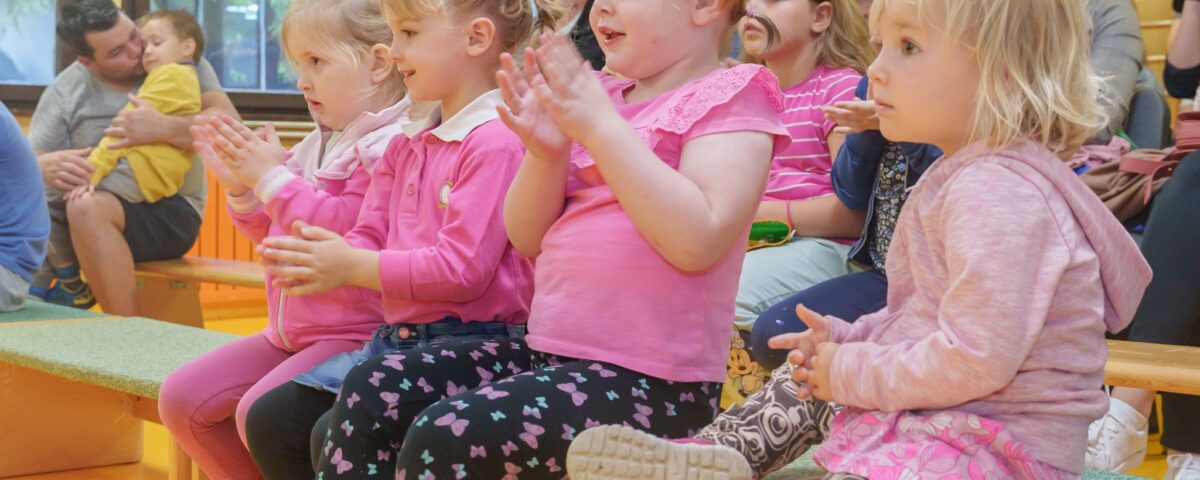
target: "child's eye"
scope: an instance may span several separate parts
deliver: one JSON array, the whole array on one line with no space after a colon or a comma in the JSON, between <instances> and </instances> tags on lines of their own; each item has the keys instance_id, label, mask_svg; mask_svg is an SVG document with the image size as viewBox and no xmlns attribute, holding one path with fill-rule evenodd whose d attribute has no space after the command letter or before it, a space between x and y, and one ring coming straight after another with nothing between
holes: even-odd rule
<instances>
[{"instance_id":1,"label":"child's eye","mask_svg":"<svg viewBox=\"0 0 1200 480\"><path fill-rule=\"evenodd\" d=\"M902 50L905 55L913 55L919 52L921 50L915 44L910 41L903 41L902 44Z\"/></svg>"},{"instance_id":2,"label":"child's eye","mask_svg":"<svg viewBox=\"0 0 1200 480\"><path fill-rule=\"evenodd\" d=\"M318 58L316 57L311 57L311 63L313 66L317 66L322 61Z\"/></svg>"},{"instance_id":3,"label":"child's eye","mask_svg":"<svg viewBox=\"0 0 1200 480\"><path fill-rule=\"evenodd\" d=\"M410 38L414 36L415 36L416 32L412 30L408 29L405 29L400 32L407 38Z\"/></svg>"}]
</instances>

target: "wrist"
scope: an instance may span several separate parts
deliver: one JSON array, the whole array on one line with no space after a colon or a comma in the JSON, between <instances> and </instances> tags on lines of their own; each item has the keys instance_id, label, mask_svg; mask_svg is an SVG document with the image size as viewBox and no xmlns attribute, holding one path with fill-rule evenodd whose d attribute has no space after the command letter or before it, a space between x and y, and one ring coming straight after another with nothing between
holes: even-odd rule
<instances>
[{"instance_id":1,"label":"wrist","mask_svg":"<svg viewBox=\"0 0 1200 480\"><path fill-rule=\"evenodd\" d=\"M598 115L593 128L588 129L586 134L575 140L582 146L586 148L590 151L596 147L609 144L613 142L618 142L620 137L625 130L631 130L623 118L618 115L614 111Z\"/></svg>"},{"instance_id":2,"label":"wrist","mask_svg":"<svg viewBox=\"0 0 1200 480\"><path fill-rule=\"evenodd\" d=\"M347 265L351 265L349 277L346 282L353 286L378 289L379 282L380 258L379 252L349 246L349 252Z\"/></svg>"}]
</instances>

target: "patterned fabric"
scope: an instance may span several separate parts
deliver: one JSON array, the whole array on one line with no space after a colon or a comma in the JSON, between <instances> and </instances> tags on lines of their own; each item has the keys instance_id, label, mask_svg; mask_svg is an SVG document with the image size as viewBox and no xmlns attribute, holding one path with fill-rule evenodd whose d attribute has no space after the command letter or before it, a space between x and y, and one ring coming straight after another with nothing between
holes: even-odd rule
<instances>
[{"instance_id":1,"label":"patterned fabric","mask_svg":"<svg viewBox=\"0 0 1200 480\"><path fill-rule=\"evenodd\" d=\"M798 400L797 387L790 379L791 365L786 363L772 372L770 380L759 390L747 398L744 404L730 408L701 430L695 437L735 449L744 455L755 473L761 476L786 466L801 456L811 446L822 441L828 434L831 421L839 407L817 400Z\"/></svg>"},{"instance_id":2,"label":"patterned fabric","mask_svg":"<svg viewBox=\"0 0 1200 480\"><path fill-rule=\"evenodd\" d=\"M534 352L519 341L465 340L377 356L355 368L348 377L334 407L318 471L318 479L356 478L439 479L476 478L564 478L565 455L575 433L600 424L626 424L662 436L679 437L690 435L715 415L719 384L710 382L678 383L651 377L607 363L572 359Z\"/></svg>"},{"instance_id":3,"label":"patterned fabric","mask_svg":"<svg viewBox=\"0 0 1200 480\"><path fill-rule=\"evenodd\" d=\"M897 143L889 143L879 166L878 183L874 200L875 219L870 237L868 249L874 267L878 270L886 273L886 258L898 217L902 207L908 196L907 182L908 178L908 160L902 148Z\"/></svg>"},{"instance_id":4,"label":"patterned fabric","mask_svg":"<svg viewBox=\"0 0 1200 480\"><path fill-rule=\"evenodd\" d=\"M812 458L826 470L852 473L875 479L931 479L958 478L969 471L970 478L989 479L1061 479L1078 477L1036 460L1026 446L1012 437L1001 423L971 414L954 411L944 411L930 415L914 411L889 412L869 411L848 407L833 419L833 427L826 440Z\"/></svg>"},{"instance_id":5,"label":"patterned fabric","mask_svg":"<svg viewBox=\"0 0 1200 480\"><path fill-rule=\"evenodd\" d=\"M728 408L733 405L743 403L749 396L763 388L765 383L770 379L771 373L753 360L749 350L751 332L734 328L727 367L727 376L722 388L721 401L721 408Z\"/></svg>"}]
</instances>

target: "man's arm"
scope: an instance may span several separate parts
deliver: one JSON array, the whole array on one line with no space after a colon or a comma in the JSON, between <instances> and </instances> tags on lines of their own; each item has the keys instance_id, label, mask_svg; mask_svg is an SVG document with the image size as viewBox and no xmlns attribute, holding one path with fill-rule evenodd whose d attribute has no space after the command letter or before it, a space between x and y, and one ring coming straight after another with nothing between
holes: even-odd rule
<instances>
[{"instance_id":1,"label":"man's arm","mask_svg":"<svg viewBox=\"0 0 1200 480\"><path fill-rule=\"evenodd\" d=\"M114 119L111 127L105 130L105 134L125 139L111 144L109 148L123 148L129 146L160 142L166 142L182 150L191 151L192 138L188 129L192 124L194 115L182 116L170 116L161 114L151 106L145 104L131 95L131 100L138 108L124 110ZM216 73L207 61L202 59L196 66L201 92L201 114L224 113L237 119L241 119L232 102L221 88Z\"/></svg>"},{"instance_id":2,"label":"man's arm","mask_svg":"<svg viewBox=\"0 0 1200 480\"><path fill-rule=\"evenodd\" d=\"M110 144L109 148L114 149L159 142L167 142L178 149L191 151L193 139L188 129L192 124L194 115L171 116L161 114L151 106L133 95L129 99L138 107L122 111L113 121L112 125L104 131L106 135L122 138L124 140ZM238 119L239 115L225 92L218 90L211 90L201 95L202 109L201 114L224 113Z\"/></svg>"}]
</instances>

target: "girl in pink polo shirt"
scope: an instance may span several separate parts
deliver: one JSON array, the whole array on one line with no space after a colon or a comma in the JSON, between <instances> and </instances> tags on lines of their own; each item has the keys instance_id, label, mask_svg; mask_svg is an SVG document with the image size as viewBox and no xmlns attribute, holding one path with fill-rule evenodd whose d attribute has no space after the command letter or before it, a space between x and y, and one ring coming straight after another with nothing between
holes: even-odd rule
<instances>
[{"instance_id":1,"label":"girl in pink polo shirt","mask_svg":"<svg viewBox=\"0 0 1200 480\"><path fill-rule=\"evenodd\" d=\"M362 478L376 472L390 477L395 447L420 412L434 402L507 376L530 370L532 361L523 339L533 288L533 263L512 247L504 231L502 201L526 151L520 140L498 118L497 107L503 103L495 78L501 52L514 52L529 41L533 31L554 30L562 8L552 0L384 1L383 13L394 39L389 54L415 101L434 101L440 104L426 120L411 123L392 142L373 173L357 225L344 235L299 221L289 237L266 238L262 253L277 285L293 296L353 287L380 291L385 325L362 350L336 356L261 397L247 417L248 446L267 479L312 478L314 463L324 477ZM309 450L310 438L318 448Z\"/></svg>"},{"instance_id":2,"label":"girl in pink polo shirt","mask_svg":"<svg viewBox=\"0 0 1200 480\"><path fill-rule=\"evenodd\" d=\"M297 85L308 101L318 128L287 153L269 126L260 136L228 117L201 119L193 129L198 153L225 185L231 217L241 233L257 243L269 235L283 235L293 222L302 221L343 233L354 226L372 171L391 138L409 118L411 103L403 99L405 86L386 50L391 37L375 0L293 0L282 24L281 41L298 74ZM381 321L379 294L366 289L344 289L306 297L293 296L268 284L269 322L264 332L232 342L180 367L163 381L159 402L160 415L173 436L212 479L255 478L260 474L243 442L246 411L261 395L333 355L359 348Z\"/></svg>"},{"instance_id":3,"label":"girl in pink polo shirt","mask_svg":"<svg viewBox=\"0 0 1200 480\"><path fill-rule=\"evenodd\" d=\"M566 38L544 36L538 50L525 50L523 73L508 54L498 75L505 102L500 115L529 148L506 199L504 220L512 245L536 261L536 283L527 338L533 371L521 374L506 362L482 366L495 383L457 392L425 408L410 426L392 410L361 406L364 399L390 394L395 387L384 384L359 390L353 406L338 404L321 472L326 480L394 454L396 478L563 478L567 448L576 433L602 423L625 423L662 435L686 435L714 416L728 348L728 331L748 227L760 200L774 150L787 145L787 132L778 119L784 103L773 74L759 65L725 68L719 63L721 40L745 12L745 1L688 2L684 9L677 0L596 0L590 21L608 58L608 68L626 79L612 78L590 71ZM355 419L349 432L336 420L343 409ZM367 445L352 441L362 435L375 438ZM359 433L378 424L386 433ZM391 425L408 427L401 437Z\"/></svg>"}]
</instances>

